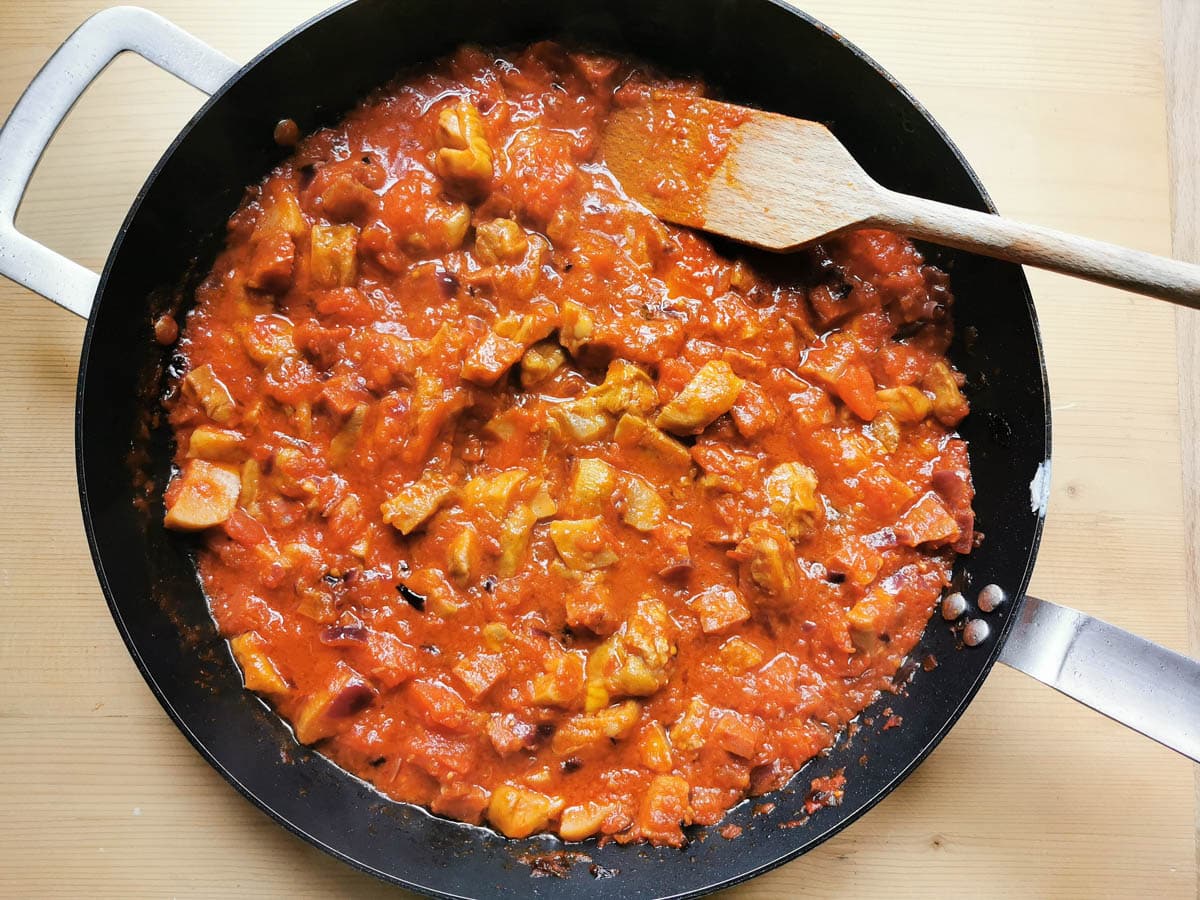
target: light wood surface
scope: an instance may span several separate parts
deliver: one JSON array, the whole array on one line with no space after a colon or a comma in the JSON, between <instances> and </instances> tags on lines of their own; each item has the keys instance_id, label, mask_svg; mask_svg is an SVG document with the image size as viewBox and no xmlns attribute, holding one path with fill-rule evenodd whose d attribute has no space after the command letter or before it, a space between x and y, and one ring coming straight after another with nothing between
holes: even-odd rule
<instances>
[{"instance_id":1,"label":"light wood surface","mask_svg":"<svg viewBox=\"0 0 1200 900\"><path fill-rule=\"evenodd\" d=\"M1172 204L1173 253L1177 258L1200 263L1200 4L1187 0L1163 0L1163 14ZM1177 348L1181 423L1183 488L1187 554L1185 576L1189 602L1189 652L1200 656L1200 313L1180 309L1177 314ZM1197 855L1200 859L1200 769L1196 776Z\"/></svg>"},{"instance_id":2,"label":"light wood surface","mask_svg":"<svg viewBox=\"0 0 1200 900\"><path fill-rule=\"evenodd\" d=\"M154 702L117 637L92 572L76 502L71 432L75 372L83 325L62 310L8 283L0 284L0 800L0 897L385 897L398 893L329 859L282 831L241 799L195 754ZM801 860L732 892L737 897L941 897L967 892L978 897L1186 897L1196 893L1193 773L1185 761L1014 672L998 669L952 734L912 778L867 817ZM1003 213L1156 253L1168 253L1171 239L1162 17L1158 0L861 0L813 0L805 6L872 53L931 109L976 166ZM1074 605L1179 650L1188 647L1176 314L1168 305L1031 270L1043 327L1055 410L1054 484L1047 529L1033 588L1042 596ZM28 232L90 266L99 267L131 199L158 154L199 103L199 96L137 59L123 59L82 100L41 166L19 222ZM240 60L322 6L321 0L155 0L146 4ZM35 70L98 0L52 0L38 4L0 3L0 110L7 110ZM1194 33L1175 63L1196 68ZM1170 0L1181 19L1195 13L1193 0ZM1176 117L1176 139L1194 154L1198 138L1183 136ZM1195 193L1176 221L1194 221Z\"/></svg>"}]
</instances>

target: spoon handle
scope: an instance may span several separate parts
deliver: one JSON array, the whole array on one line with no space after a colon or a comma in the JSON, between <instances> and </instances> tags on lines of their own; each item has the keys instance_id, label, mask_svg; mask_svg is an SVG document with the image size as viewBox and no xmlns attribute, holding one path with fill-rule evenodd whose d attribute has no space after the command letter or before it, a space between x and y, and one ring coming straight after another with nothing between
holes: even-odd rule
<instances>
[{"instance_id":1,"label":"spoon handle","mask_svg":"<svg viewBox=\"0 0 1200 900\"><path fill-rule=\"evenodd\" d=\"M881 212L872 217L870 224L898 231L909 236L1022 264L1031 265L1087 279L1142 294L1167 300L1194 309L1200 309L1200 265L1195 265L1034 225L1024 224L998 216L885 190L880 193Z\"/></svg>"}]
</instances>

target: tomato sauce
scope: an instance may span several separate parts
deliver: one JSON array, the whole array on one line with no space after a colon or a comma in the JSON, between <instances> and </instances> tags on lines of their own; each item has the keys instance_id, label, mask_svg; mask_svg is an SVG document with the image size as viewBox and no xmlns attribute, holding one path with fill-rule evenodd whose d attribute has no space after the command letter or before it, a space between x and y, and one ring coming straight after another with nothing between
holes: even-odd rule
<instances>
[{"instance_id":1,"label":"tomato sauce","mask_svg":"<svg viewBox=\"0 0 1200 900\"><path fill-rule=\"evenodd\" d=\"M187 369L165 399L177 442L177 471L165 494L167 526L200 533L199 571L212 611L251 689L266 697L305 742L390 796L518 838L547 830L571 842L589 837L681 845L688 823L714 824L739 800L780 787L881 693L918 642L955 561L975 542L967 446L953 431L968 409L946 353L952 333L948 281L904 238L877 230L851 233L783 260L735 259L698 233L665 225L627 197L597 154L606 116L659 90L696 94L700 85L664 79L631 63L541 43L508 55L467 48L433 68L376 92L336 127L315 133L246 197L181 333Z\"/></svg>"}]
</instances>

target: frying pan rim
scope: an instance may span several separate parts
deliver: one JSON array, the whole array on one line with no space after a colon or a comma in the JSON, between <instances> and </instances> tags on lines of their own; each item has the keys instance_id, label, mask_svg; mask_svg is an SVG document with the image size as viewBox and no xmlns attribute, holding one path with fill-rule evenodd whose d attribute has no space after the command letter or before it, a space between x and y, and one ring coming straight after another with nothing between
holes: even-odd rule
<instances>
[{"instance_id":1,"label":"frying pan rim","mask_svg":"<svg viewBox=\"0 0 1200 900\"><path fill-rule=\"evenodd\" d=\"M292 834L358 870L426 896L460 899L462 895L419 884L367 864L330 845L278 812L272 804L249 789L206 747L172 705L145 662L117 604L102 558L85 477L83 410L92 343L109 278L130 229L157 178L196 126L242 78L275 52L314 25L354 4L358 0L342 0L291 29L257 54L215 91L179 132L150 171L114 239L103 269L84 334L76 387L75 442L77 480L84 527L93 564L113 620L130 656L160 705L199 754L241 795ZM1037 516L1024 565L1015 590L1011 592L1013 607L989 647L975 677L958 704L920 750L852 814L809 836L781 855L748 870L681 893L663 895L663 900L697 897L750 880L803 855L851 825L905 781L947 735L974 698L994 666L1016 620L1035 565L1045 522L1044 512ZM885 80L946 145L988 212L997 213L995 205L976 173L942 126L900 82L854 43L804 11L777 0L761 0L790 14L846 48L856 59ZM1033 331L1045 418L1044 462L1051 460L1051 409L1043 343L1035 305L1023 270L1016 266Z\"/></svg>"}]
</instances>

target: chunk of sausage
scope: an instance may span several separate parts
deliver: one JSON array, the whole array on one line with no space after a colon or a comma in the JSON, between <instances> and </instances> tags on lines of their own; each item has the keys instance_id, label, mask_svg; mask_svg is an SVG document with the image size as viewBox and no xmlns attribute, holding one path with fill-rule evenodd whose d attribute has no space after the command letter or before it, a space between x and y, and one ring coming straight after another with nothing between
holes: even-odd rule
<instances>
[{"instance_id":1,"label":"chunk of sausage","mask_svg":"<svg viewBox=\"0 0 1200 900\"><path fill-rule=\"evenodd\" d=\"M701 629L706 635L718 633L749 619L751 613L735 589L722 585L713 585L689 599L688 604L700 619Z\"/></svg>"},{"instance_id":2,"label":"chunk of sausage","mask_svg":"<svg viewBox=\"0 0 1200 900\"><path fill-rule=\"evenodd\" d=\"M799 578L799 572L792 544L786 533L777 525L765 520L758 520L750 525L747 535L729 555L739 563L739 579L743 589L757 593L775 605L785 604L795 596Z\"/></svg>"},{"instance_id":3,"label":"chunk of sausage","mask_svg":"<svg viewBox=\"0 0 1200 900\"><path fill-rule=\"evenodd\" d=\"M651 532L667 519L667 508L665 502L657 491L644 479L639 476L626 473L621 480L617 502L622 519L626 524L642 532Z\"/></svg>"},{"instance_id":4,"label":"chunk of sausage","mask_svg":"<svg viewBox=\"0 0 1200 900\"><path fill-rule=\"evenodd\" d=\"M565 365L566 358L560 346L550 341L546 341L534 345L527 350L521 360L520 377L522 387L528 390L547 380Z\"/></svg>"},{"instance_id":5,"label":"chunk of sausage","mask_svg":"<svg viewBox=\"0 0 1200 900\"><path fill-rule=\"evenodd\" d=\"M659 428L679 434L695 434L734 406L745 382L734 374L728 363L722 360L715 360L707 363L697 372L683 389L663 408L655 423Z\"/></svg>"},{"instance_id":6,"label":"chunk of sausage","mask_svg":"<svg viewBox=\"0 0 1200 900\"><path fill-rule=\"evenodd\" d=\"M574 520L560 520L549 523L549 535L563 562L569 568L579 571L589 571L610 566L617 562L617 555L610 545L611 537L603 525L603 520L598 516L590 519Z\"/></svg>"},{"instance_id":7,"label":"chunk of sausage","mask_svg":"<svg viewBox=\"0 0 1200 900\"><path fill-rule=\"evenodd\" d=\"M589 391L588 396L595 398L600 407L611 414L619 415L630 412L645 416L658 405L659 399L655 386L647 373L632 363L618 359L609 364L604 381Z\"/></svg>"},{"instance_id":8,"label":"chunk of sausage","mask_svg":"<svg viewBox=\"0 0 1200 900\"><path fill-rule=\"evenodd\" d=\"M617 482L617 472L611 465L600 458L578 458L572 469L569 485L569 494L572 507L577 515L595 516L600 514L616 488Z\"/></svg>"},{"instance_id":9,"label":"chunk of sausage","mask_svg":"<svg viewBox=\"0 0 1200 900\"><path fill-rule=\"evenodd\" d=\"M352 225L317 225L312 226L310 252L310 275L315 285L326 288L347 287L354 285L357 275L357 253L358 229Z\"/></svg>"},{"instance_id":10,"label":"chunk of sausage","mask_svg":"<svg viewBox=\"0 0 1200 900\"><path fill-rule=\"evenodd\" d=\"M483 121L478 109L468 100L461 99L456 103L442 110L438 116L437 140L439 147L435 156L435 170L440 177L457 186L476 192L490 184L493 173L493 154L485 133Z\"/></svg>"},{"instance_id":11,"label":"chunk of sausage","mask_svg":"<svg viewBox=\"0 0 1200 900\"><path fill-rule=\"evenodd\" d=\"M641 710L637 701L629 700L622 703L573 717L556 732L552 744L552 749L558 754L569 754L606 741L621 739L629 734L639 719Z\"/></svg>"},{"instance_id":12,"label":"chunk of sausage","mask_svg":"<svg viewBox=\"0 0 1200 900\"><path fill-rule=\"evenodd\" d=\"M206 425L197 427L189 436L187 454L188 458L200 458L212 462L240 462L245 456L244 447L245 437L239 432L215 428Z\"/></svg>"},{"instance_id":13,"label":"chunk of sausage","mask_svg":"<svg viewBox=\"0 0 1200 900\"><path fill-rule=\"evenodd\" d=\"M796 461L776 466L766 479L764 485L769 502L771 515L781 523L788 537L793 540L800 539L812 530L818 508L816 473L809 467Z\"/></svg>"},{"instance_id":14,"label":"chunk of sausage","mask_svg":"<svg viewBox=\"0 0 1200 900\"><path fill-rule=\"evenodd\" d=\"M621 620L614 606L610 589L596 577L586 575L568 589L565 599L566 622L570 627L587 629L598 635L609 635L619 627Z\"/></svg>"},{"instance_id":15,"label":"chunk of sausage","mask_svg":"<svg viewBox=\"0 0 1200 900\"><path fill-rule=\"evenodd\" d=\"M407 485L382 504L380 508L384 522L393 526L403 534L408 535L426 522L452 494L453 488L448 479L435 475L427 475L419 481Z\"/></svg>"},{"instance_id":16,"label":"chunk of sausage","mask_svg":"<svg viewBox=\"0 0 1200 900\"><path fill-rule=\"evenodd\" d=\"M236 409L234 400L228 388L215 373L210 364L205 364L188 372L182 382L182 389L185 397L201 406L208 417L219 424L226 424L232 419Z\"/></svg>"},{"instance_id":17,"label":"chunk of sausage","mask_svg":"<svg viewBox=\"0 0 1200 900\"><path fill-rule=\"evenodd\" d=\"M451 670L464 685L473 699L477 701L503 676L507 669L506 659L500 654L479 653L461 659Z\"/></svg>"},{"instance_id":18,"label":"chunk of sausage","mask_svg":"<svg viewBox=\"0 0 1200 900\"><path fill-rule=\"evenodd\" d=\"M956 374L945 361L940 360L934 364L926 375L923 384L933 394L932 409L935 416L942 424L953 428L969 413L969 406L960 389Z\"/></svg>"},{"instance_id":19,"label":"chunk of sausage","mask_svg":"<svg viewBox=\"0 0 1200 900\"><path fill-rule=\"evenodd\" d=\"M295 259L295 245L291 236L283 231L261 237L255 246L248 267L247 286L253 289L273 294L283 294L292 284Z\"/></svg>"},{"instance_id":20,"label":"chunk of sausage","mask_svg":"<svg viewBox=\"0 0 1200 900\"><path fill-rule=\"evenodd\" d=\"M918 388L907 385L875 391L880 408L891 414L898 423L916 423L928 416L932 408L929 398Z\"/></svg>"},{"instance_id":21,"label":"chunk of sausage","mask_svg":"<svg viewBox=\"0 0 1200 900\"><path fill-rule=\"evenodd\" d=\"M246 689L269 695L279 695L288 693L291 688L274 663L266 653L266 643L256 631L250 631L232 638L230 644L232 652L242 671L243 682Z\"/></svg>"},{"instance_id":22,"label":"chunk of sausage","mask_svg":"<svg viewBox=\"0 0 1200 900\"><path fill-rule=\"evenodd\" d=\"M674 624L664 603L656 599L648 598L639 601L632 615L619 629L591 652L588 662L586 708L591 711L606 707L612 698L634 696L647 696L656 692L668 682L667 668L676 651Z\"/></svg>"},{"instance_id":23,"label":"chunk of sausage","mask_svg":"<svg viewBox=\"0 0 1200 900\"><path fill-rule=\"evenodd\" d=\"M690 787L684 779L670 775L658 775L652 781L643 797L636 821L636 827L639 835L656 843L671 846L681 846L684 840L681 825L691 824L692 812L689 802Z\"/></svg>"},{"instance_id":24,"label":"chunk of sausage","mask_svg":"<svg viewBox=\"0 0 1200 900\"><path fill-rule=\"evenodd\" d=\"M373 701L377 693L359 673L344 663L338 662L328 686L310 695L293 721L297 740L304 744L311 744L335 734Z\"/></svg>"},{"instance_id":25,"label":"chunk of sausage","mask_svg":"<svg viewBox=\"0 0 1200 900\"><path fill-rule=\"evenodd\" d=\"M519 224L511 219L498 218L480 224L476 228L475 246L474 253L479 262L484 265L492 265L518 262L523 258L528 247L528 238Z\"/></svg>"},{"instance_id":26,"label":"chunk of sausage","mask_svg":"<svg viewBox=\"0 0 1200 900\"><path fill-rule=\"evenodd\" d=\"M916 547L923 544L935 547L955 543L960 535L960 527L936 493L931 490L918 499L901 517L894 528L897 538L901 543L911 547Z\"/></svg>"},{"instance_id":27,"label":"chunk of sausage","mask_svg":"<svg viewBox=\"0 0 1200 900\"><path fill-rule=\"evenodd\" d=\"M225 523L235 510L241 490L241 468L232 465L213 463L200 459L192 459L186 463L169 490L164 524L169 528L185 531L197 531Z\"/></svg>"},{"instance_id":28,"label":"chunk of sausage","mask_svg":"<svg viewBox=\"0 0 1200 900\"><path fill-rule=\"evenodd\" d=\"M323 214L333 221L342 222L360 221L378 205L379 199L373 190L364 184L352 172L344 171L332 177L321 193L318 199L320 209Z\"/></svg>"}]
</instances>

